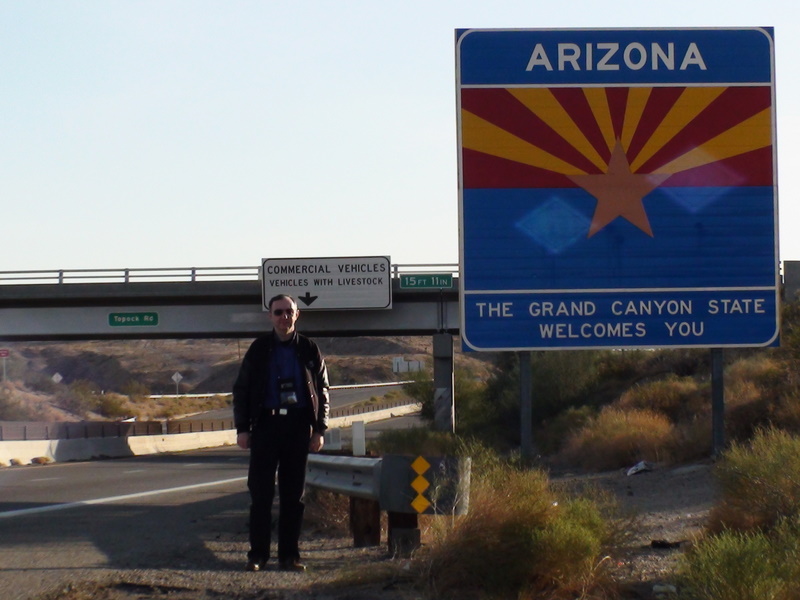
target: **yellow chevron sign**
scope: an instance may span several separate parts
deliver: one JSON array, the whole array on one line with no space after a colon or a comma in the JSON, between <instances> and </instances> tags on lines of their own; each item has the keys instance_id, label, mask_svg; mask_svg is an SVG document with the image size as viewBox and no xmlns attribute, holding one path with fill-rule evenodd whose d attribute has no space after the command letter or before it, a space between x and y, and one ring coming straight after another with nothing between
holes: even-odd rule
<instances>
[{"instance_id":1,"label":"yellow chevron sign","mask_svg":"<svg viewBox=\"0 0 800 600\"><path fill-rule=\"evenodd\" d=\"M424 496L424 492L429 488L431 484L423 475L432 467L429 462L423 457L419 456L412 462L411 467L414 472L418 475L410 485L418 494L410 505L419 513L423 513L431 506L431 502Z\"/></svg>"}]
</instances>

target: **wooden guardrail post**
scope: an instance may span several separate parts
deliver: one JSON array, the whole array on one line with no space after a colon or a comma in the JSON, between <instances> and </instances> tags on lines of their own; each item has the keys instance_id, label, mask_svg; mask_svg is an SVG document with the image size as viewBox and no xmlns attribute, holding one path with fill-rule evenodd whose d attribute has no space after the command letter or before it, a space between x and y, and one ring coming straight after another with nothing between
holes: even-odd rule
<instances>
[{"instance_id":1,"label":"wooden guardrail post","mask_svg":"<svg viewBox=\"0 0 800 600\"><path fill-rule=\"evenodd\" d=\"M380 506L377 500L366 499L352 496L349 498L350 504L350 527L355 547L379 546L381 542L380 536L381 532L380 523Z\"/></svg>"}]
</instances>

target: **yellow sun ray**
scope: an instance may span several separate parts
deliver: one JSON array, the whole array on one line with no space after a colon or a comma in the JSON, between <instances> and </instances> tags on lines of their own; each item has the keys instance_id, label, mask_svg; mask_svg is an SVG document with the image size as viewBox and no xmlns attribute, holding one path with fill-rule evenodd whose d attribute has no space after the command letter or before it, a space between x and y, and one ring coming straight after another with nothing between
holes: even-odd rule
<instances>
[{"instance_id":1,"label":"yellow sun ray","mask_svg":"<svg viewBox=\"0 0 800 600\"><path fill-rule=\"evenodd\" d=\"M601 170L605 170L607 166L605 162L561 104L555 97L550 89L542 88L516 88L507 90L529 110L555 131L568 143Z\"/></svg>"},{"instance_id":2,"label":"yellow sun ray","mask_svg":"<svg viewBox=\"0 0 800 600\"><path fill-rule=\"evenodd\" d=\"M586 174L584 171L531 144L462 108L462 147L528 165L567 175Z\"/></svg>"},{"instance_id":3,"label":"yellow sun ray","mask_svg":"<svg viewBox=\"0 0 800 600\"><path fill-rule=\"evenodd\" d=\"M771 113L771 108L767 108L732 128L659 168L654 172L672 174L742 154L762 148L770 146L772 142Z\"/></svg>"},{"instance_id":4,"label":"yellow sun ray","mask_svg":"<svg viewBox=\"0 0 800 600\"><path fill-rule=\"evenodd\" d=\"M595 88L585 88L583 91L592 112L603 136L609 150L613 149L616 143L612 119L605 89Z\"/></svg>"},{"instance_id":5,"label":"yellow sun ray","mask_svg":"<svg viewBox=\"0 0 800 600\"><path fill-rule=\"evenodd\" d=\"M639 153L631 162L631 169L634 173L649 159L687 125L727 88L723 87L711 87L707 88L686 88Z\"/></svg>"},{"instance_id":6,"label":"yellow sun ray","mask_svg":"<svg viewBox=\"0 0 800 600\"><path fill-rule=\"evenodd\" d=\"M643 113L653 88L642 87L629 89L625 112L622 132L620 141L625 151L627 152L635 132L640 122Z\"/></svg>"}]
</instances>

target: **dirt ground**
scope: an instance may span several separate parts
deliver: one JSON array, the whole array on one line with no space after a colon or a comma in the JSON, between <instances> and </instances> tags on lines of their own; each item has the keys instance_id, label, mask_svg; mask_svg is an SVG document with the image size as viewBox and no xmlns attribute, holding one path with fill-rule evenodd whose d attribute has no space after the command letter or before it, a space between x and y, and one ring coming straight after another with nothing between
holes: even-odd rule
<instances>
[{"instance_id":1,"label":"dirt ground","mask_svg":"<svg viewBox=\"0 0 800 600\"><path fill-rule=\"evenodd\" d=\"M94 573L86 580L77 574L73 583L36 600L300 600L429 600L406 573L407 560L389 556L385 545L371 548L353 548L352 538L323 535L313 532L302 539L303 552L310 569L304 574L285 574L273 569L260 573L244 573L233 560L237 568L204 570L203 564L194 564L192 569L172 568L130 570L124 573ZM589 475L566 473L552 476L554 483L579 486L592 485L609 491L619 499L621 505L636 514L629 541L615 560L615 570L627 600L651 600L657 598L658 586L667 584L678 559L702 528L715 497L711 461L675 467L649 465L649 469L628 476L626 469ZM210 533L206 549L221 557L240 557L243 552L242 531L220 535L219 530Z\"/></svg>"},{"instance_id":2,"label":"dirt ground","mask_svg":"<svg viewBox=\"0 0 800 600\"><path fill-rule=\"evenodd\" d=\"M635 519L629 539L620 556L616 557L616 579L624 584L629 598L646 599L655 598L660 586L670 585L670 576L682 555L702 531L716 496L716 491L712 474L713 462L709 460L680 466L646 465L647 469L628 475L628 469L589 475L566 475L555 477L554 481L572 482L579 485L590 483L613 493L624 510L630 510Z\"/></svg>"}]
</instances>

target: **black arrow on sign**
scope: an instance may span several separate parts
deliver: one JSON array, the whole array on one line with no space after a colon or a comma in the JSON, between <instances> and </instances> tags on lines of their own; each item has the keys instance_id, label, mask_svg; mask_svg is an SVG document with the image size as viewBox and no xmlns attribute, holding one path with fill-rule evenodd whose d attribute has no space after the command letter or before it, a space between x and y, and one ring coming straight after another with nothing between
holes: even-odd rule
<instances>
[{"instance_id":1,"label":"black arrow on sign","mask_svg":"<svg viewBox=\"0 0 800 600\"><path fill-rule=\"evenodd\" d=\"M307 293L303 296L299 296L298 299L302 301L306 306L310 306L318 297L319 296L311 296L309 292L305 292Z\"/></svg>"}]
</instances>

